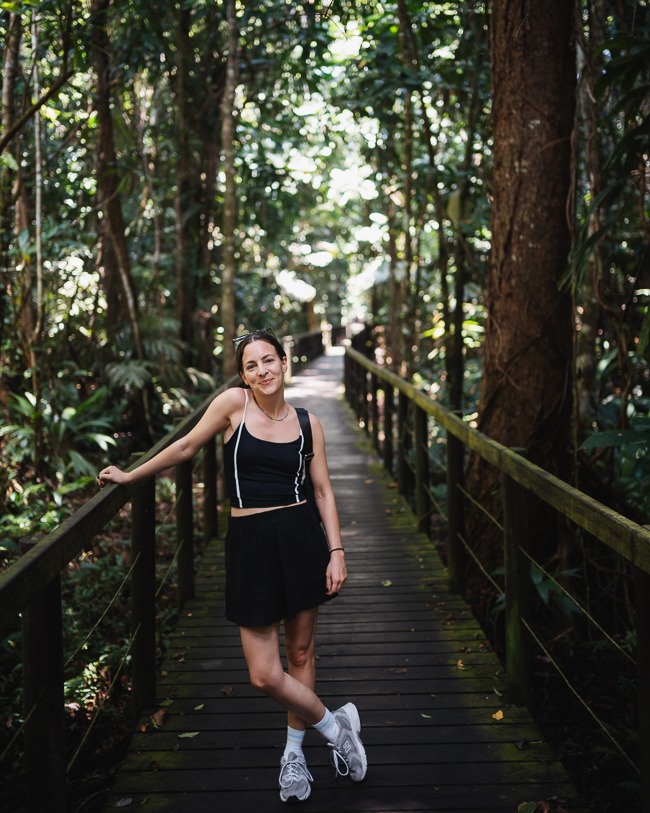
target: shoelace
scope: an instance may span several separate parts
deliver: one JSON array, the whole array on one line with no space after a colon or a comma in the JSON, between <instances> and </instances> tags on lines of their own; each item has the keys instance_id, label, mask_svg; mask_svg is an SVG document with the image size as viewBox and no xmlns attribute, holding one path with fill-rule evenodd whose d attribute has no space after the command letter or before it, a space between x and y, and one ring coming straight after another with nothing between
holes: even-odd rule
<instances>
[{"instance_id":1,"label":"shoelace","mask_svg":"<svg viewBox=\"0 0 650 813\"><path fill-rule=\"evenodd\" d=\"M330 760L335 769L337 775L346 776L350 774L350 767L348 762L344 756L334 747L332 745L332 749L330 753ZM341 762L345 769L344 771L341 767Z\"/></svg>"},{"instance_id":2,"label":"shoelace","mask_svg":"<svg viewBox=\"0 0 650 813\"><path fill-rule=\"evenodd\" d=\"M294 782L299 780L301 778L301 774L311 782L313 782L313 778L305 764L304 764L298 760L292 760L287 762L282 769L280 781L282 787L287 787Z\"/></svg>"}]
</instances>

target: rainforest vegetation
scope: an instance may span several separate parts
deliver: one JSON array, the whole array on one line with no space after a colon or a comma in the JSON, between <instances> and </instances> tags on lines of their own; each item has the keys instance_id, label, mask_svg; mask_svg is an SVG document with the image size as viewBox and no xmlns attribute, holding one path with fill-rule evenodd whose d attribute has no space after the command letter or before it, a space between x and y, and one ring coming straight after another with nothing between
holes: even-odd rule
<instances>
[{"instance_id":1,"label":"rainforest vegetation","mask_svg":"<svg viewBox=\"0 0 650 813\"><path fill-rule=\"evenodd\" d=\"M212 0L1 0L2 116L0 136L0 561L3 568L20 557L20 539L49 532L94 494L97 466L148 448L234 371L231 339L236 333L271 325L278 335L365 323L374 357L507 446L526 448L531 460L641 524L650 524L650 10L647 0L480 1ZM623 647L634 648L633 605L628 573L603 552L591 553L556 533L539 538L538 547L560 576L584 581L593 607L608 606L605 623ZM555 734L580 784L603 811L630 811L636 779L607 744L587 758L581 745L585 732L562 730ZM65 690L71 726L84 730L110 680L113 648L127 634L118 621L95 646L74 657L77 668ZM119 530L70 570L71 624L85 630L90 594L105 592L124 564L123 534ZM634 708L625 699L631 683L586 640L578 653L595 696L611 698L612 726L627 732L633 750ZM21 720L18 632L2 642L2 770L20 772L9 746ZM78 781L107 772L123 736L102 728ZM494 485L476 461L468 461L468 482L487 499ZM475 604L495 630L498 607L476 584ZM575 620L553 584L544 589L569 627ZM474 517L474 539L488 554L495 544ZM161 506L174 498L162 484Z\"/></svg>"}]
</instances>

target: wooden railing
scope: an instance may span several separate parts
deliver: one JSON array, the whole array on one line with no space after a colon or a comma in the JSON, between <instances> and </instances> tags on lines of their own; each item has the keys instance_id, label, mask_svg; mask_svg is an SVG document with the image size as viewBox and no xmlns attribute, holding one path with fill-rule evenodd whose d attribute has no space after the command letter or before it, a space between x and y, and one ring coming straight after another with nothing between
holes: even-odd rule
<instances>
[{"instance_id":1,"label":"wooden railing","mask_svg":"<svg viewBox=\"0 0 650 813\"><path fill-rule=\"evenodd\" d=\"M505 658L509 701L528 705L531 697L533 643L540 644L531 615L531 596L535 593L531 580L531 557L529 549L528 504L533 497L542 501L628 562L634 574L636 605L639 758L630 763L641 784L642 810L650 810L650 531L610 509L474 429L406 381L351 348L346 348L345 371L346 398L387 468L396 478L399 491L411 502L421 530L430 533L430 516L439 510L432 496L430 462L430 426L435 423L446 431L446 556L451 590L464 594L466 563L472 552L464 536L463 522L469 499L463 482L467 452L477 454L501 473L505 617Z\"/></svg>"},{"instance_id":2,"label":"wooden railing","mask_svg":"<svg viewBox=\"0 0 650 813\"><path fill-rule=\"evenodd\" d=\"M4 634L20 627L22 632L25 718L24 731L27 810L31 812L65 813L67 809L67 775L64 708L63 617L61 591L61 573L109 523L127 502L131 501L131 569L130 578L131 608L130 675L135 712L154 704L156 697L156 558L155 478L151 477L131 487L113 485L105 487L54 531L43 537L23 540L21 557L0 575L0 630ZM175 467L176 492L175 511L177 546L175 555L177 600L180 607L194 594L194 541L196 524L192 497L193 465L191 461ZM201 460L203 491L203 532L206 539L218 537L218 491L219 459L217 442L213 438L204 447ZM132 464L136 467L188 432L198 421L214 397L223 390L241 382L238 375L227 382L149 451ZM314 334L303 334L291 340L291 349L303 365L323 353L325 336L318 331Z\"/></svg>"}]
</instances>

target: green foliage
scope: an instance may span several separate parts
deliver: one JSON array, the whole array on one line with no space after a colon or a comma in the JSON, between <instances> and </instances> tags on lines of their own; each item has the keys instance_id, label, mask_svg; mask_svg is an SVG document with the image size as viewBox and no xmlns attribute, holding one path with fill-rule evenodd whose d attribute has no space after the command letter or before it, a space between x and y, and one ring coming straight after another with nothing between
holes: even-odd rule
<instances>
[{"instance_id":1,"label":"green foliage","mask_svg":"<svg viewBox=\"0 0 650 813\"><path fill-rule=\"evenodd\" d=\"M4 452L10 465L21 468L30 465L35 465L37 458L47 465L47 477L62 483L70 476L79 479L84 475L88 477L94 476L96 466L81 452L95 448L105 451L116 442L107 432L111 429L110 424L102 414L107 394L106 390L100 388L76 406L69 405L58 409L52 400L38 399L28 391L24 395L10 394L9 407L10 423L0 428L0 438L4 438ZM43 455L42 448L43 438L47 438L47 450Z\"/></svg>"}]
</instances>

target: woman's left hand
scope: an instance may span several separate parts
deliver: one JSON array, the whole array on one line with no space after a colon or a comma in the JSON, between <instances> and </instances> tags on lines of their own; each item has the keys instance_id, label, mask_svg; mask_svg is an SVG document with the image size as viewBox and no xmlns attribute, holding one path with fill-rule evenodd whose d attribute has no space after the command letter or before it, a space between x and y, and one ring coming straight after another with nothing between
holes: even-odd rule
<instances>
[{"instance_id":1,"label":"woman's left hand","mask_svg":"<svg viewBox=\"0 0 650 813\"><path fill-rule=\"evenodd\" d=\"M347 571L345 561L345 554L341 551L337 551L330 554L330 559L326 573L326 595L332 595L339 592L347 578Z\"/></svg>"}]
</instances>

